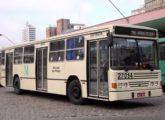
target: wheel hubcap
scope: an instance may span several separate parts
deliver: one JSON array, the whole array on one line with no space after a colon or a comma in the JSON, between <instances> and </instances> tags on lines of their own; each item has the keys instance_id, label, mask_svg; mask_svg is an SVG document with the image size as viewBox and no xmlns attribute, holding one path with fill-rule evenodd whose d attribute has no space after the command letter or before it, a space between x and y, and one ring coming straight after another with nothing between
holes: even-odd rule
<instances>
[{"instance_id":1,"label":"wheel hubcap","mask_svg":"<svg viewBox=\"0 0 165 120\"><path fill-rule=\"evenodd\" d=\"M18 82L15 82L15 89L17 92L18 88Z\"/></svg>"},{"instance_id":2,"label":"wheel hubcap","mask_svg":"<svg viewBox=\"0 0 165 120\"><path fill-rule=\"evenodd\" d=\"M73 97L77 99L81 97L81 95L80 88L76 86L74 86L72 90Z\"/></svg>"}]
</instances>

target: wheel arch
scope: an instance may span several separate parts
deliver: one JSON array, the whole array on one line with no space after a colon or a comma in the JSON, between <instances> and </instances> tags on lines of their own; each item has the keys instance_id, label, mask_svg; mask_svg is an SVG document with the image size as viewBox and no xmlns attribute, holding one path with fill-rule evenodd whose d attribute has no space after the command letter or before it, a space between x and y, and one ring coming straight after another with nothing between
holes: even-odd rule
<instances>
[{"instance_id":1,"label":"wheel arch","mask_svg":"<svg viewBox=\"0 0 165 120\"><path fill-rule=\"evenodd\" d=\"M81 87L81 91L82 89L81 82L80 81L78 77L76 76L78 75L70 75L67 80L66 85L66 95L68 95L68 87L70 83L74 80L75 80L79 81Z\"/></svg>"},{"instance_id":2,"label":"wheel arch","mask_svg":"<svg viewBox=\"0 0 165 120\"><path fill-rule=\"evenodd\" d=\"M17 78L18 77L19 79L19 75L17 74L15 74L13 78L13 85L14 87L15 78Z\"/></svg>"}]
</instances>

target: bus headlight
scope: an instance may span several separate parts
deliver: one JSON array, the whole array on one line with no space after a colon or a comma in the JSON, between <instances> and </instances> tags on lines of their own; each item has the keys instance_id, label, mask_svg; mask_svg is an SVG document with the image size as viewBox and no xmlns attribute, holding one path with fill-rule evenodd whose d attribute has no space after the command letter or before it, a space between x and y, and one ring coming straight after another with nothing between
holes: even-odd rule
<instances>
[{"instance_id":1,"label":"bus headlight","mask_svg":"<svg viewBox=\"0 0 165 120\"><path fill-rule=\"evenodd\" d=\"M118 83L118 88L122 88L122 83Z\"/></svg>"},{"instance_id":2,"label":"bus headlight","mask_svg":"<svg viewBox=\"0 0 165 120\"><path fill-rule=\"evenodd\" d=\"M127 88L128 84L126 83L123 84L124 88Z\"/></svg>"},{"instance_id":3,"label":"bus headlight","mask_svg":"<svg viewBox=\"0 0 165 120\"><path fill-rule=\"evenodd\" d=\"M155 84L155 86L158 86L158 81L156 81Z\"/></svg>"},{"instance_id":4,"label":"bus headlight","mask_svg":"<svg viewBox=\"0 0 165 120\"><path fill-rule=\"evenodd\" d=\"M127 88L128 87L128 83L118 83L118 88Z\"/></svg>"},{"instance_id":5,"label":"bus headlight","mask_svg":"<svg viewBox=\"0 0 165 120\"><path fill-rule=\"evenodd\" d=\"M157 81L152 81L151 83L150 81L150 86L159 86L159 82Z\"/></svg>"},{"instance_id":6,"label":"bus headlight","mask_svg":"<svg viewBox=\"0 0 165 120\"><path fill-rule=\"evenodd\" d=\"M154 86L154 82L150 82L150 85L153 86Z\"/></svg>"}]
</instances>

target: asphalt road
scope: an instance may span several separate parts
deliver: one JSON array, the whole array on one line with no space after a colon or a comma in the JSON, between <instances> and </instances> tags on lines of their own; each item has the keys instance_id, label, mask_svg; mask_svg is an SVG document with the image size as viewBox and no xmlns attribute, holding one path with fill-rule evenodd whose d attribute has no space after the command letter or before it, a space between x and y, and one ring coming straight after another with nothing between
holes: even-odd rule
<instances>
[{"instance_id":1,"label":"asphalt road","mask_svg":"<svg viewBox=\"0 0 165 120\"><path fill-rule=\"evenodd\" d=\"M101 120L155 120L165 120L165 96L153 98L140 99L136 100L132 100L113 102L106 102L91 100L87 100L86 104L84 105L74 105L68 101L68 99L64 96L63 96L48 94L33 92L26 92L22 95L17 95L14 93L12 88L6 88L0 87L0 120Z\"/></svg>"}]
</instances>

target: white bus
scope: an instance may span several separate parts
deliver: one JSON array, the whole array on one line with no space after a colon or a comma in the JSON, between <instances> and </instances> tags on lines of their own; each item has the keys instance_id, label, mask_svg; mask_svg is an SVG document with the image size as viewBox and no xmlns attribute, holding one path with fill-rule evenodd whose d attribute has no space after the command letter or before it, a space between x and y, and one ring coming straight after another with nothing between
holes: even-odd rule
<instances>
[{"instance_id":1,"label":"white bus","mask_svg":"<svg viewBox=\"0 0 165 120\"><path fill-rule=\"evenodd\" d=\"M43 40L26 43L2 49L1 84L6 87L14 87L15 92L19 94L24 90L43 92L63 95L67 95L72 103L77 104L82 104L86 98L99 100L112 101L131 99L150 97L162 96L162 90L161 73L158 68L157 49L156 41L158 38L158 34L157 30L145 27L137 26L113 25L105 26L89 28L48 38Z\"/></svg>"}]
</instances>

